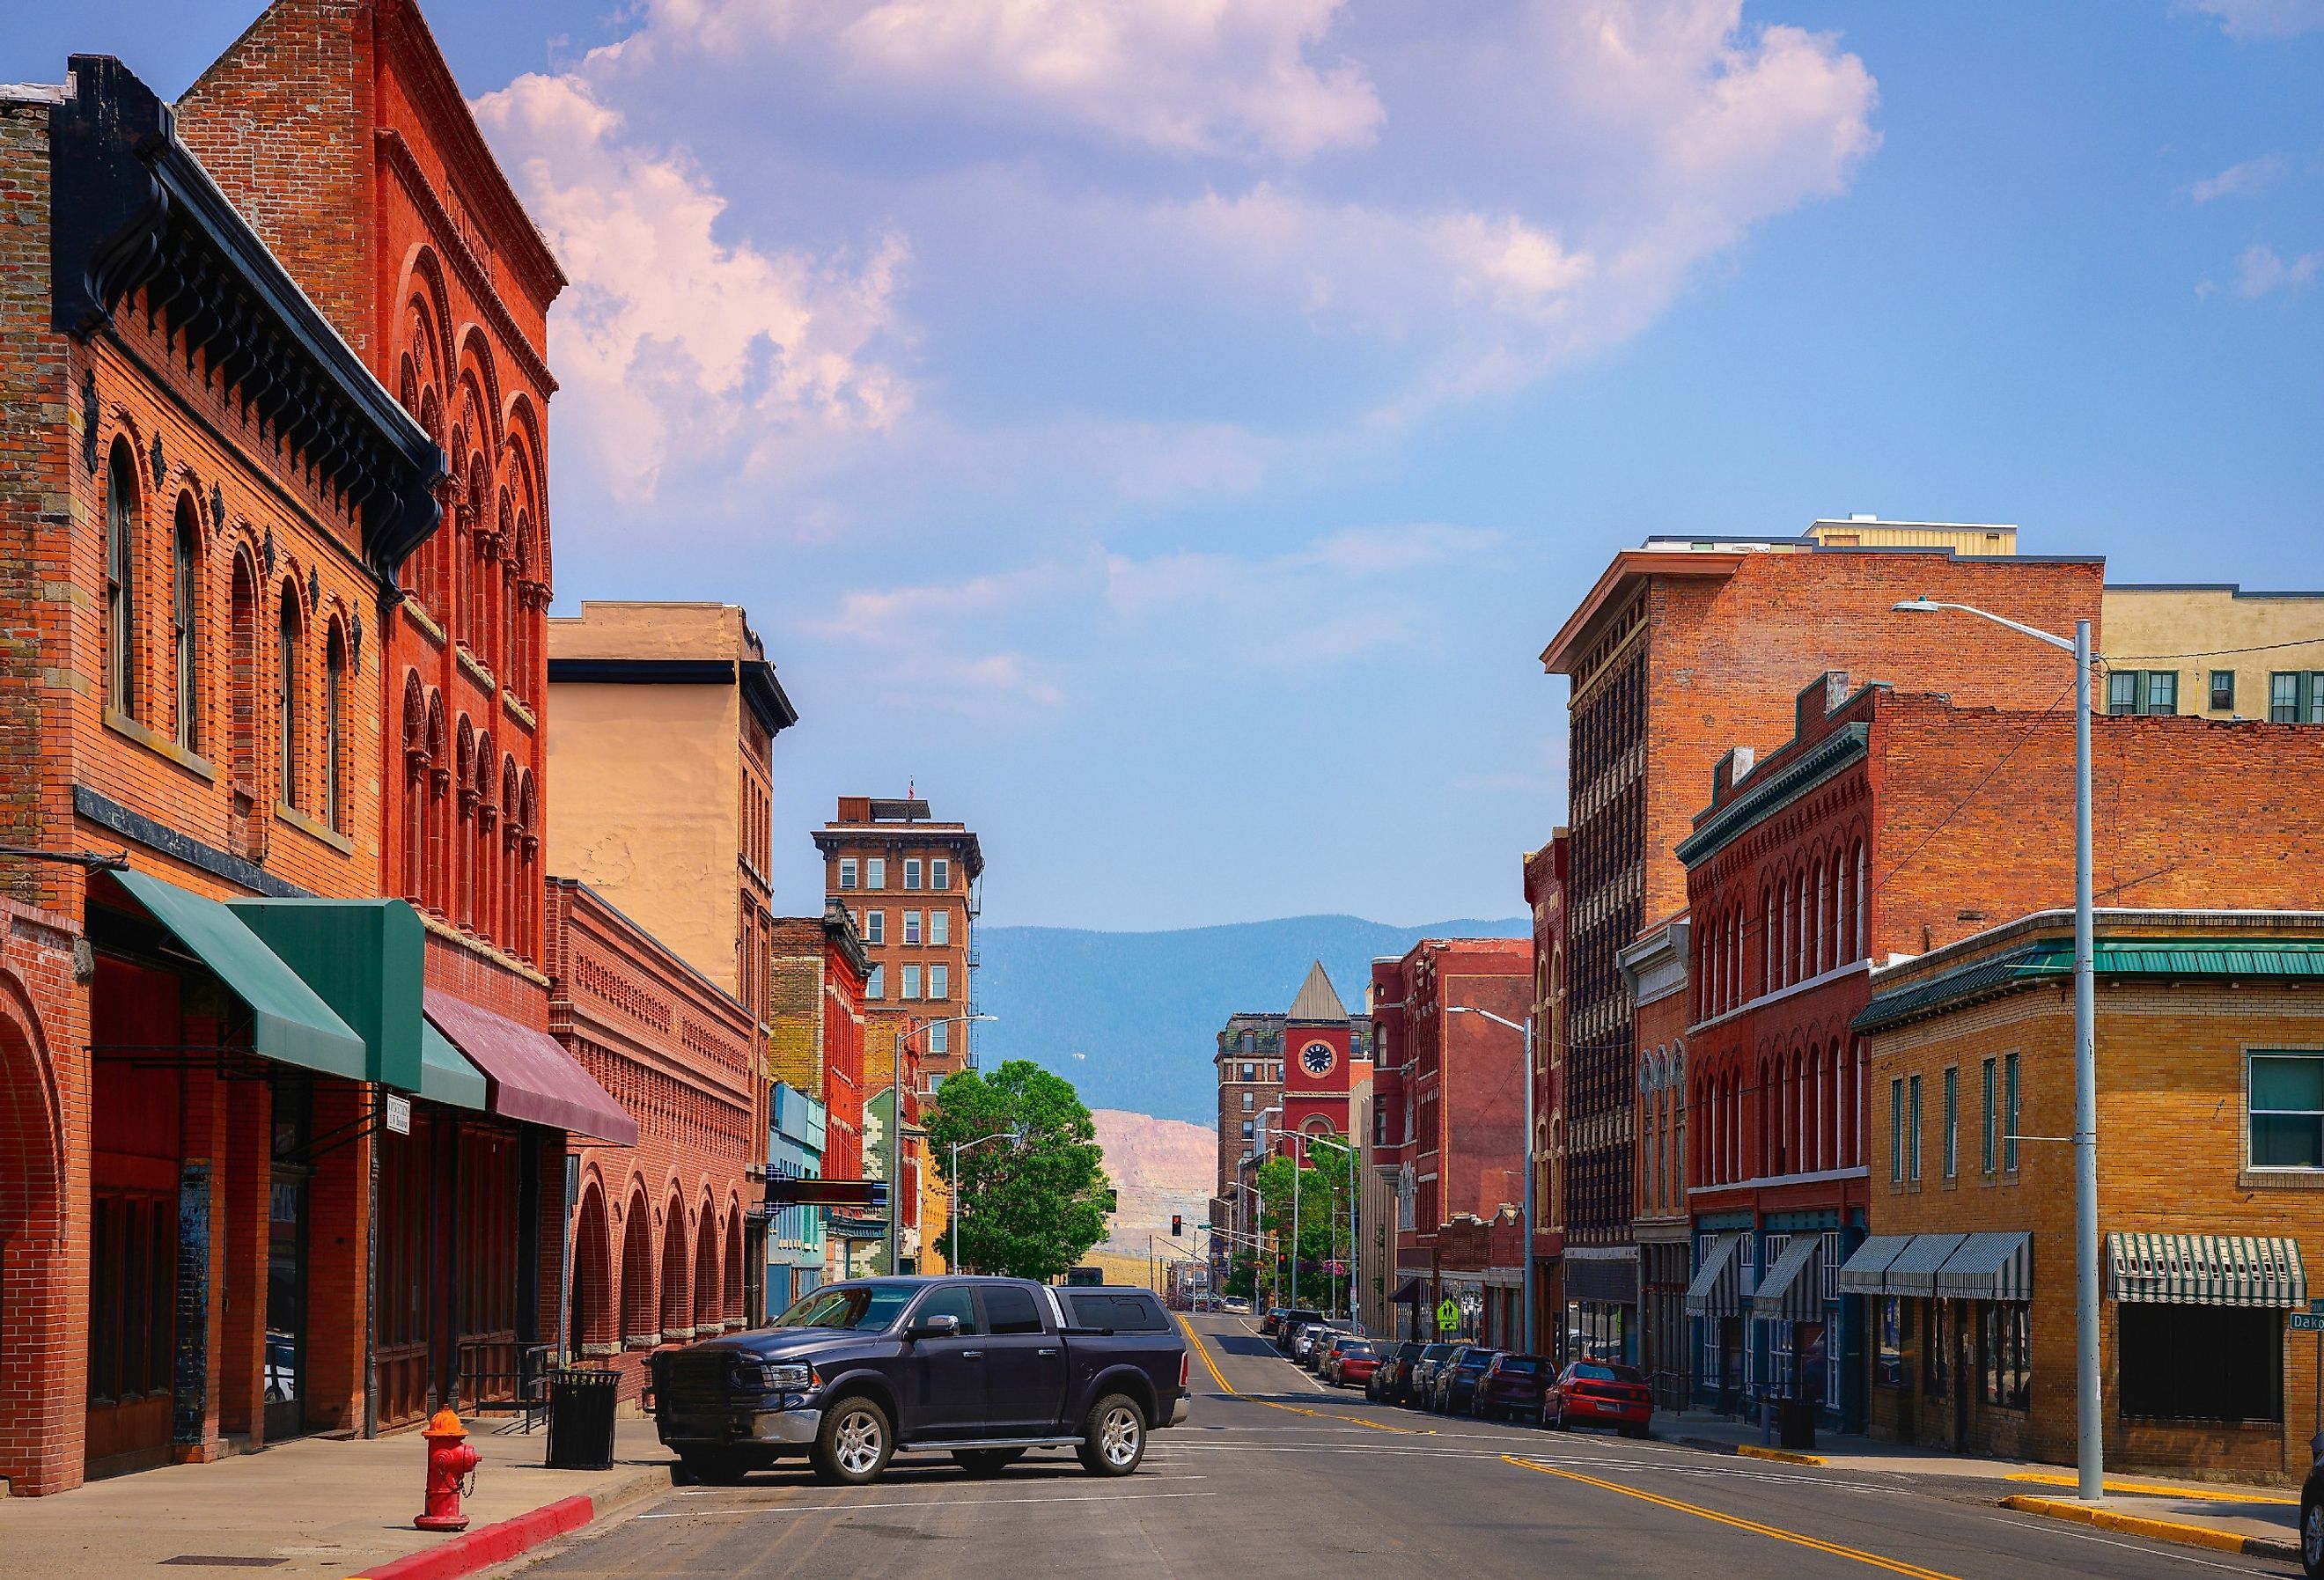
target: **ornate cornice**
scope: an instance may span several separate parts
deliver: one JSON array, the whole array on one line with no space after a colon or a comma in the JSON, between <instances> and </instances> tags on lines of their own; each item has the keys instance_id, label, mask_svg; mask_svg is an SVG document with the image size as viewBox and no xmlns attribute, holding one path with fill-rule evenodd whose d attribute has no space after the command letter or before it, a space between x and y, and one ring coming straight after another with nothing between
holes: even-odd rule
<instances>
[{"instance_id":1,"label":"ornate cornice","mask_svg":"<svg viewBox=\"0 0 2324 1580\"><path fill-rule=\"evenodd\" d=\"M405 139L394 128L380 127L374 134L380 163L393 172L431 230L441 255L447 258L500 343L498 346L547 399L558 387L541 354L526 337L501 300L484 265L475 257Z\"/></svg>"}]
</instances>

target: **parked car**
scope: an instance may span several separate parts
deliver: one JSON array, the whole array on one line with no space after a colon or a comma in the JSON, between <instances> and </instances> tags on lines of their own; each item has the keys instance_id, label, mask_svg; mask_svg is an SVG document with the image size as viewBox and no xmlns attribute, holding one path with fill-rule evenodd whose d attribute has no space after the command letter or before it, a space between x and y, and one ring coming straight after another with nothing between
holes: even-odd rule
<instances>
[{"instance_id":1,"label":"parked car","mask_svg":"<svg viewBox=\"0 0 2324 1580\"><path fill-rule=\"evenodd\" d=\"M1467 1413L1471 1409L1478 1381L1501 1352L1480 1345L1464 1348L1439 1370L1435 1380L1433 1409L1449 1414Z\"/></svg>"},{"instance_id":2,"label":"parked car","mask_svg":"<svg viewBox=\"0 0 2324 1580\"><path fill-rule=\"evenodd\" d=\"M1403 1341L1384 1353L1376 1370L1367 1384L1367 1398L1373 1400L1392 1403L1400 1401L1409 1370L1425 1346L1419 1341Z\"/></svg>"},{"instance_id":3,"label":"parked car","mask_svg":"<svg viewBox=\"0 0 2324 1580\"><path fill-rule=\"evenodd\" d=\"M1436 1371L1462 1346L1453 1343L1439 1342L1426 1344L1409 1368L1397 1402L1426 1409L1432 1398Z\"/></svg>"},{"instance_id":4,"label":"parked car","mask_svg":"<svg viewBox=\"0 0 2324 1580\"><path fill-rule=\"evenodd\" d=\"M1381 1350L1370 1339L1351 1336L1335 1346L1327 1360L1321 1374L1327 1382L1342 1387L1365 1386L1369 1394L1369 1383L1381 1363Z\"/></svg>"},{"instance_id":5,"label":"parked car","mask_svg":"<svg viewBox=\"0 0 2324 1580\"><path fill-rule=\"evenodd\" d=\"M1531 1421L1542 1419L1545 1397L1555 1370L1553 1363L1543 1356L1503 1353L1496 1357L1475 1385L1471 1409L1474 1415L1488 1418L1503 1417Z\"/></svg>"},{"instance_id":6,"label":"parked car","mask_svg":"<svg viewBox=\"0 0 2324 1580\"><path fill-rule=\"evenodd\" d=\"M1644 1437L1648 1434L1652 1400L1644 1373L1631 1366L1585 1360L1571 1363L1545 1392L1542 1411L1543 1424L1563 1430L1576 1425L1615 1426L1625 1437Z\"/></svg>"},{"instance_id":7,"label":"parked car","mask_svg":"<svg viewBox=\"0 0 2324 1580\"><path fill-rule=\"evenodd\" d=\"M2324 1460L2319 1460L2306 1475L2300 1496L2300 1544L2304 1572L2309 1580L2324 1580Z\"/></svg>"},{"instance_id":8,"label":"parked car","mask_svg":"<svg viewBox=\"0 0 2324 1580\"><path fill-rule=\"evenodd\" d=\"M1308 1308L1291 1307L1285 1310L1275 1336L1277 1347L1286 1356L1293 1356L1296 1339L1303 1328L1314 1325L1321 1325L1323 1319L1322 1312Z\"/></svg>"},{"instance_id":9,"label":"parked car","mask_svg":"<svg viewBox=\"0 0 2324 1580\"><path fill-rule=\"evenodd\" d=\"M1264 1315L1259 1330L1261 1336L1271 1338L1279 1337L1284 1310L1282 1307L1270 1307Z\"/></svg>"},{"instance_id":10,"label":"parked car","mask_svg":"<svg viewBox=\"0 0 2324 1580\"><path fill-rule=\"evenodd\" d=\"M1319 1359L1317 1352L1321 1345L1342 1331L1328 1321L1316 1321L1303 1325L1295 1335L1290 1357L1304 1368L1314 1371Z\"/></svg>"},{"instance_id":11,"label":"parked car","mask_svg":"<svg viewBox=\"0 0 2324 1580\"><path fill-rule=\"evenodd\" d=\"M1188 1348L1157 1299L1146 1289L1051 1286L1005 1277L925 1277L852 1280L813 1290L765 1328L711 1339L651 1355L650 1404L660 1439L699 1481L727 1484L787 1456L806 1455L818 1479L856 1485L878 1480L895 1453L947 1452L973 1475L992 1475L1032 1447L1073 1446L1090 1474L1125 1476L1142 1462L1148 1431L1183 1424L1188 1414Z\"/></svg>"},{"instance_id":12,"label":"parked car","mask_svg":"<svg viewBox=\"0 0 2324 1580\"><path fill-rule=\"evenodd\" d=\"M1342 1343L1352 1335L1344 1329L1334 1326L1325 1326L1311 1335L1306 1351L1301 1362L1304 1367L1320 1377L1324 1365L1333 1350Z\"/></svg>"},{"instance_id":13,"label":"parked car","mask_svg":"<svg viewBox=\"0 0 2324 1580\"><path fill-rule=\"evenodd\" d=\"M1241 1297L1229 1296L1224 1298L1222 1303L1222 1308L1226 1314L1248 1316L1253 1311L1250 1300Z\"/></svg>"}]
</instances>

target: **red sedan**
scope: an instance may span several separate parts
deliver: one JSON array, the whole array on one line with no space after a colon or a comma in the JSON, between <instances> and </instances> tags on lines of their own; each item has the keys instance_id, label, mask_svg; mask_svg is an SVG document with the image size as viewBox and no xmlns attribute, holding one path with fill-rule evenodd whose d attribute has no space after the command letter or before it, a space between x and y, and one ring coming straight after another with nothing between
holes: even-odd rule
<instances>
[{"instance_id":1,"label":"red sedan","mask_svg":"<svg viewBox=\"0 0 2324 1580\"><path fill-rule=\"evenodd\" d=\"M1322 1372L1324 1380L1342 1387L1364 1387L1380 1364L1381 1357L1377 1346L1368 1340L1348 1339L1336 1345L1325 1360Z\"/></svg>"},{"instance_id":2,"label":"red sedan","mask_svg":"<svg viewBox=\"0 0 2324 1580\"><path fill-rule=\"evenodd\" d=\"M1613 1426L1628 1437L1646 1437L1652 1410L1651 1397L1643 1373L1630 1366L1587 1361L1572 1363L1546 1391L1542 1407L1542 1424L1562 1430L1576 1426Z\"/></svg>"}]
</instances>

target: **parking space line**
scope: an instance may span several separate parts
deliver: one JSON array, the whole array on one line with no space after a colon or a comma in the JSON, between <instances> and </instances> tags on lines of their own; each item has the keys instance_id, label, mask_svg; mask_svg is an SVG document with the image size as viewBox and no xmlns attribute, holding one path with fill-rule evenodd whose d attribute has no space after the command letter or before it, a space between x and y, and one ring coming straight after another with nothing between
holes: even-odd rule
<instances>
[{"instance_id":1,"label":"parking space line","mask_svg":"<svg viewBox=\"0 0 2324 1580\"><path fill-rule=\"evenodd\" d=\"M1766 1525L1635 1488L1511 1455L1501 1456L1507 1464L1590 1485L1756 1534L1921 1580L1955 1580L1959 1577L1783 1529Z\"/></svg>"},{"instance_id":2,"label":"parking space line","mask_svg":"<svg viewBox=\"0 0 2324 1580\"><path fill-rule=\"evenodd\" d=\"M918 1500L809 1505L754 1506L731 1509L690 1509L663 1512L642 1512L632 1517L636 1520L797 1514L813 1512L849 1512L859 1510L928 1508L949 1511L986 1506L1101 1501L1111 1502L1197 1498L1218 1495L1209 1491L1199 1492L1107 1494L1078 1494L1042 1497L960 1499L934 1498Z\"/></svg>"}]
</instances>

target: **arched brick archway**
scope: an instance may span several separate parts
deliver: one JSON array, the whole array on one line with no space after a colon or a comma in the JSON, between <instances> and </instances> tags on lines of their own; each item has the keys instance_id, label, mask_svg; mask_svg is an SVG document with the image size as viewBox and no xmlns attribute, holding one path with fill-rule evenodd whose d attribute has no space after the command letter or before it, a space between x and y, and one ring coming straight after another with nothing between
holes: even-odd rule
<instances>
[{"instance_id":1,"label":"arched brick archway","mask_svg":"<svg viewBox=\"0 0 2324 1580\"><path fill-rule=\"evenodd\" d=\"M745 1325L742 1215L736 1205L730 1203L726 1217L726 1247L722 1313L724 1326L731 1329Z\"/></svg>"},{"instance_id":2,"label":"arched brick archway","mask_svg":"<svg viewBox=\"0 0 2324 1580\"><path fill-rule=\"evenodd\" d=\"M692 1326L692 1287L688 1257L689 1244L686 1213L681 1200L674 1196L668 1206L663 1232L659 1313L661 1335L665 1342L679 1341L690 1335Z\"/></svg>"},{"instance_id":3,"label":"arched brick archway","mask_svg":"<svg viewBox=\"0 0 2324 1580\"><path fill-rule=\"evenodd\" d=\"M571 1291L567 1319L567 1341L572 1350L585 1357L609 1358L620 1348L612 1276L610 1232L603 1194L595 1179L586 1186L575 1220Z\"/></svg>"},{"instance_id":4,"label":"arched brick archway","mask_svg":"<svg viewBox=\"0 0 2324 1580\"><path fill-rule=\"evenodd\" d=\"M0 970L0 1471L21 1493L50 1493L78 1484L81 1478L81 1377L63 1375L77 1297L66 1256L62 1150L53 1075L38 1022L16 976Z\"/></svg>"},{"instance_id":5,"label":"arched brick archway","mask_svg":"<svg viewBox=\"0 0 2324 1580\"><path fill-rule=\"evenodd\" d=\"M706 1200L700 1213L696 1235L693 1301L693 1325L697 1336L710 1336L723 1329L720 1235L715 1214Z\"/></svg>"},{"instance_id":6,"label":"arched brick archway","mask_svg":"<svg viewBox=\"0 0 2324 1580\"><path fill-rule=\"evenodd\" d=\"M621 1342L625 1348L650 1348L661 1341L656 1287L651 1214L641 1188L632 1195L625 1213L620 1284Z\"/></svg>"}]
</instances>

